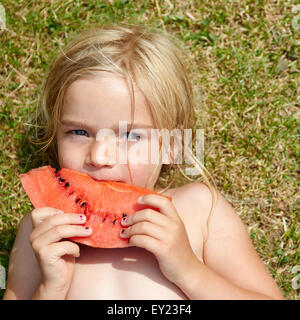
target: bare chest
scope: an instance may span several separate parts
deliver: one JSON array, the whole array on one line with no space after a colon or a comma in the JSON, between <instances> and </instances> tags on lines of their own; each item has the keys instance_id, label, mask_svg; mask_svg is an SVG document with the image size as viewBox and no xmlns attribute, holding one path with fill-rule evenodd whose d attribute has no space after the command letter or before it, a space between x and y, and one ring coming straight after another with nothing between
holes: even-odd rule
<instances>
[{"instance_id":1,"label":"bare chest","mask_svg":"<svg viewBox=\"0 0 300 320\"><path fill-rule=\"evenodd\" d=\"M161 273L156 259L151 253L141 248L131 247L132 248L112 249L100 249L86 248L82 251L81 255L76 264L72 284L68 294L67 299L110 299L118 300L169 299L186 299L185 295L173 284L166 279ZM88 252L93 249L96 252Z\"/></svg>"},{"instance_id":2,"label":"bare chest","mask_svg":"<svg viewBox=\"0 0 300 320\"><path fill-rule=\"evenodd\" d=\"M80 247L80 256L76 261L72 283L68 294L67 299L112 299L121 300L166 299L187 299L184 293L176 286L165 278L160 271L158 263L154 255L150 252L144 249L136 247L117 249L107 249L93 248L82 245ZM186 200L172 194L173 202L177 210L185 225L192 249L199 259L202 260L203 243L203 239L200 219L195 214L185 201Z\"/></svg>"}]
</instances>

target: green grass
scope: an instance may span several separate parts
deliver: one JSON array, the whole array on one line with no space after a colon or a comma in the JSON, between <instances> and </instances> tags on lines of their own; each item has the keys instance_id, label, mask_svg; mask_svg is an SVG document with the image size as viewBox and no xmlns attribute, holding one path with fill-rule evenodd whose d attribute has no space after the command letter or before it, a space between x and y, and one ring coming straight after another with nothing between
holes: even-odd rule
<instances>
[{"instance_id":1,"label":"green grass","mask_svg":"<svg viewBox=\"0 0 300 320\"><path fill-rule=\"evenodd\" d=\"M0 31L1 42L0 53L0 200L0 262L7 270L10 252L16 233L18 223L24 214L32 209L18 179L18 174L38 165L40 160L34 154L34 148L28 144L24 135L29 116L34 110L43 74L50 59L72 34L92 24L101 24L107 21L137 23L163 28L178 37L186 49L190 63L189 68L198 103L197 111L199 128L205 128L205 165L212 173L220 190L236 209L247 227L255 248L275 279L287 299L300 299L299 291L292 289L292 267L300 265L299 248L299 201L297 175L299 169L296 159L299 155L299 134L300 76L300 27L296 31L291 24L299 12L292 12L293 6L300 3L296 1L221 1L158 1L160 14L154 1L51 1L11 1L5 0L1 2L6 10L6 31Z\"/></svg>"}]
</instances>

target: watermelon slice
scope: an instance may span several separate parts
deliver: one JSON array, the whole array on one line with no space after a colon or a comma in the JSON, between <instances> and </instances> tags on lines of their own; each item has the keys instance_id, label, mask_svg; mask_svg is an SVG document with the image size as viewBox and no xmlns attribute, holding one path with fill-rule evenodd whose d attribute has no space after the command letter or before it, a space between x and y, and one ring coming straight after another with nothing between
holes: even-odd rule
<instances>
[{"instance_id":1,"label":"watermelon slice","mask_svg":"<svg viewBox=\"0 0 300 320\"><path fill-rule=\"evenodd\" d=\"M120 182L106 181L99 181L94 179L88 175L71 169L63 168L57 171L50 166L44 166L19 175L20 179L25 190L35 208L46 207L51 207L60 209L67 213L72 213L85 214L87 219L84 225L92 227L93 231L89 237L73 237L68 239L93 247L104 248L117 248L128 247L128 239L120 238L120 232L122 228L120 223L123 216L128 216L139 210L146 208L150 208L159 212L159 208L155 208L150 206L137 203L137 200L140 196L148 194L157 194L165 197L170 200L173 198L159 194L154 191Z\"/></svg>"}]
</instances>

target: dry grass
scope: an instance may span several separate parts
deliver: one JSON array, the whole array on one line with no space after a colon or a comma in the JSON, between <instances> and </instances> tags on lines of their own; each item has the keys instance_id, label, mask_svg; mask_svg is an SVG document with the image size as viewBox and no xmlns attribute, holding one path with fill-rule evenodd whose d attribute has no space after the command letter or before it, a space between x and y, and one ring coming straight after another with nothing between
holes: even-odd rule
<instances>
[{"instance_id":1,"label":"dry grass","mask_svg":"<svg viewBox=\"0 0 300 320\"><path fill-rule=\"evenodd\" d=\"M213 175L220 190L238 211L247 228L256 249L287 299L299 299L299 290L294 290L291 285L293 266L299 265L299 216L298 169L296 158L299 153L298 143L299 109L300 29L294 31L292 21L297 13L291 11L296 2L288 1L168 1L107 1L105 7L96 1L61 2L51 1L46 5L44 1L2 1L7 13L7 30L0 32L1 41L0 56L1 61L0 80L0 121L1 168L0 263L7 266L9 254L14 238L18 221L30 209L30 205L20 185L17 174L39 163L34 161L33 149L22 140L24 126L34 109L40 84L47 62L72 33L84 28L87 24L102 23L106 21L140 22L162 27L179 38L187 51L190 72L198 104L198 128L205 128L205 165ZM176 184L187 183L181 176Z\"/></svg>"}]
</instances>

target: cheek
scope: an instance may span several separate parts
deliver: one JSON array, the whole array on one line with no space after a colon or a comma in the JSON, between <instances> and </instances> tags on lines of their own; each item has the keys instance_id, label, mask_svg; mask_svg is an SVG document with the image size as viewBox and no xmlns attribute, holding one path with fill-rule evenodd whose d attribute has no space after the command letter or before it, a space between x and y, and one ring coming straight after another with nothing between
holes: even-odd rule
<instances>
[{"instance_id":1,"label":"cheek","mask_svg":"<svg viewBox=\"0 0 300 320\"><path fill-rule=\"evenodd\" d=\"M149 165L154 164L158 164L159 162L159 150L160 146L158 140L156 139L150 140L152 139L145 139L143 140L132 144L128 143L127 149L128 157L128 162L133 165L141 164L145 164Z\"/></svg>"},{"instance_id":2,"label":"cheek","mask_svg":"<svg viewBox=\"0 0 300 320\"><path fill-rule=\"evenodd\" d=\"M157 168L155 165L145 165L141 164L133 165L132 164L128 166L130 166L130 170L132 174L133 180L134 185L141 187L146 187L150 188L151 189L154 185L158 177L157 174L160 170L161 169L161 165L160 164ZM146 185L147 181L149 185L147 186Z\"/></svg>"},{"instance_id":3,"label":"cheek","mask_svg":"<svg viewBox=\"0 0 300 320\"><path fill-rule=\"evenodd\" d=\"M84 155L84 152L78 148L74 148L74 146L68 143L67 142L66 140L62 139L57 139L59 163L61 168L65 167L76 170L81 167Z\"/></svg>"}]
</instances>

